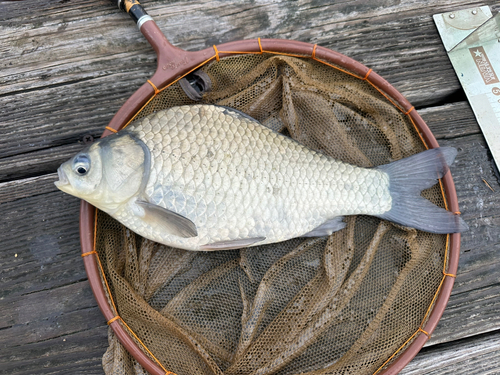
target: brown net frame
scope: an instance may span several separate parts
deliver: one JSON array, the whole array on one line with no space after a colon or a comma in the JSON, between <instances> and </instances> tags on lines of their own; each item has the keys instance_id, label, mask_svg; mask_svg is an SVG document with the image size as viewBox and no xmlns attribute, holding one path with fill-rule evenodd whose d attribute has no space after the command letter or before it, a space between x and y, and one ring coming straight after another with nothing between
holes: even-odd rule
<instances>
[{"instance_id":1,"label":"brown net frame","mask_svg":"<svg viewBox=\"0 0 500 375\"><path fill-rule=\"evenodd\" d=\"M95 212L87 203L82 204L82 252L95 295L110 327L109 338L110 346L103 359L105 374L188 374L366 374L397 373L420 349L433 331L444 309L453 283L458 261L459 234L441 235L421 232L367 216L348 217L346 228L326 238L295 239L277 244L220 252L193 252L171 248L141 238L102 212ZM276 43L259 39L247 53L214 46L212 55L189 70L201 69L211 78L212 90L203 96L202 102L228 106L249 114L266 126L292 137L308 147L343 161L365 167L371 167L390 162L436 146L437 142L413 107L391 86L370 69L343 56L319 47L303 44L299 47L262 48ZM185 95L178 82L180 75L161 88L148 81L154 93L126 124L168 107L195 103ZM434 203L456 212L458 208L450 173L440 183L422 194Z\"/></svg>"}]
</instances>

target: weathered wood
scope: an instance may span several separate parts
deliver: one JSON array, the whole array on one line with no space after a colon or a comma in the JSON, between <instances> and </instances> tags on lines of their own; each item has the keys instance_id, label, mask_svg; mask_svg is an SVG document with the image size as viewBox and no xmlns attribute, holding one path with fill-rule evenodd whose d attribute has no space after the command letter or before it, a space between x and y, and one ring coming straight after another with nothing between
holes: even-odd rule
<instances>
[{"instance_id":1,"label":"weathered wood","mask_svg":"<svg viewBox=\"0 0 500 375\"><path fill-rule=\"evenodd\" d=\"M79 200L54 191L53 175L0 184L0 197L2 197L0 227L0 241L1 245L0 270L2 288L0 295L0 374L49 374L58 373L103 374L100 362L107 345L106 335L107 327L89 287L80 254L78 228L78 216Z\"/></svg>"},{"instance_id":2,"label":"weathered wood","mask_svg":"<svg viewBox=\"0 0 500 375\"><path fill-rule=\"evenodd\" d=\"M459 101L453 103L431 107L424 108L418 111L433 133L438 140L442 139L451 138L474 134L479 134L481 131L469 103L465 101Z\"/></svg>"},{"instance_id":3,"label":"weathered wood","mask_svg":"<svg viewBox=\"0 0 500 375\"><path fill-rule=\"evenodd\" d=\"M53 0L45 1L29 0L0 4L0 161L0 280L0 374L102 374L101 357L107 346L107 328L89 289L80 255L78 224L79 200L57 191L54 185L56 167L84 147L82 140L86 134L96 138L123 102L154 73L156 65L155 54L128 17L107 0ZM494 374L498 367L500 292L500 186L492 170L489 153L432 21L432 14L456 9L488 4L497 12L500 6L491 0L485 2L452 0L424 1L286 1L260 2L164 0L141 1L173 44L191 51L231 40L261 37L294 39L317 44L339 51L371 67L399 89L418 109L442 144L459 147L459 155L452 169L463 217L472 228L463 237L458 275L447 309L427 346L402 373L409 374ZM483 178L494 188L494 193L484 184Z\"/></svg>"},{"instance_id":4,"label":"weathered wood","mask_svg":"<svg viewBox=\"0 0 500 375\"><path fill-rule=\"evenodd\" d=\"M458 374L479 375L498 374L500 366L500 332L496 332L488 335L482 335L472 339L463 340L447 345L439 345L431 350L423 349L417 356L400 374L403 375L447 375Z\"/></svg>"},{"instance_id":5,"label":"weathered wood","mask_svg":"<svg viewBox=\"0 0 500 375\"><path fill-rule=\"evenodd\" d=\"M2 115L0 119L0 158L31 152L52 147L58 147L82 141L84 136L89 135L95 138L99 136L114 114L132 93L136 89L148 78L147 72L132 78L127 74L109 74L101 78L94 78L89 81L71 82L62 85L45 87L30 91L8 94L0 98L2 105Z\"/></svg>"},{"instance_id":6,"label":"weathered wood","mask_svg":"<svg viewBox=\"0 0 500 375\"><path fill-rule=\"evenodd\" d=\"M0 181L14 181L18 179L33 177L53 172L64 162L72 157L84 148L83 144L76 143L67 145L54 147L7 157L0 160Z\"/></svg>"},{"instance_id":7,"label":"weathered wood","mask_svg":"<svg viewBox=\"0 0 500 375\"><path fill-rule=\"evenodd\" d=\"M451 169L456 186L462 216L470 226L470 230L462 234L461 255L455 285L447 308L437 328L428 344L449 341L499 329L500 319L500 289L499 285L500 277L500 248L499 244L500 236L500 195L496 192L492 192L481 179L487 179L495 189L500 190L500 186L494 175L484 138L478 134L452 139L443 140L439 143L443 146L455 146L459 151L457 158Z\"/></svg>"},{"instance_id":8,"label":"weathered wood","mask_svg":"<svg viewBox=\"0 0 500 375\"><path fill-rule=\"evenodd\" d=\"M0 374L7 375L59 374L104 375L101 363L101 359L106 349L107 343L107 329L103 327L84 330L63 336L22 346L11 346L0 351Z\"/></svg>"},{"instance_id":9,"label":"weathered wood","mask_svg":"<svg viewBox=\"0 0 500 375\"><path fill-rule=\"evenodd\" d=\"M58 191L54 184L58 179L57 173L53 173L51 174L45 175L23 179L14 180L10 182L0 183L0 204L3 203L13 201L19 199L55 191Z\"/></svg>"},{"instance_id":10,"label":"weathered wood","mask_svg":"<svg viewBox=\"0 0 500 375\"><path fill-rule=\"evenodd\" d=\"M385 0L372 2L299 4L281 1L265 4L260 7L217 1L201 1L195 6L190 2L182 1L166 4L145 2L145 5L174 44L187 49L199 49L213 44L242 38L265 37L279 37L307 41L338 50L372 67L400 89L416 105L441 102L461 88L445 53L430 14L453 6L454 2L442 1L423 6L419 3L398 4ZM30 2L37 11L27 17L19 3L7 3L1 27L0 43L6 46L3 56L3 68L0 73L1 89L0 94L4 99L27 90L35 96L38 90L52 89L55 94L47 97L41 91L38 97L44 99L45 108L53 113L70 99L77 103L67 109L66 118L79 118L78 113L84 113L91 96L99 100L104 91L109 101L121 94L125 99L155 71L155 54L128 19L106 3L82 1L61 4ZM124 95L122 87L118 82L126 82L130 87ZM20 97L14 103L21 101L30 105L30 99ZM194 26L192 31L185 29L190 20ZM8 107L5 116L7 122L11 118ZM17 117L22 106L14 106ZM57 116L46 125L57 124ZM94 114L91 107L84 118ZM58 131L58 127L48 126L53 131ZM37 145L36 139L29 144Z\"/></svg>"},{"instance_id":11,"label":"weathered wood","mask_svg":"<svg viewBox=\"0 0 500 375\"><path fill-rule=\"evenodd\" d=\"M0 121L0 158L74 143L85 135L98 136L119 107L155 70L155 54L125 15L121 14L106 2L73 1L68 3L27 1L22 3L7 3L4 18L0 23L0 44L6 46L2 58L3 68L0 72L0 103L2 110ZM166 4L154 2L144 4L174 44L187 49L196 49L240 38L265 37L291 38L315 43L338 50L372 67L394 84L417 106L446 100L447 95L455 93L460 87L445 53L430 15L453 5L453 2L437 2L424 6L418 3L400 4L379 0L374 2L297 4L280 1L266 4L260 7L216 1L203 1L194 6L192 2L182 1ZM31 176L35 174L16 175L0 176L0 181ZM35 9L28 18L24 10L28 3ZM185 25L190 18L195 28L187 31ZM48 168L40 173L49 173ZM16 166L17 171L24 166Z\"/></svg>"},{"instance_id":12,"label":"weathered wood","mask_svg":"<svg viewBox=\"0 0 500 375\"><path fill-rule=\"evenodd\" d=\"M500 287L495 285L482 288L477 288L461 293L454 292L450 298L446 309L431 338L426 344L427 347L440 343L445 343L467 337L471 337L483 333L498 331L500 326L500 320L498 312L500 309ZM498 280L499 276L490 267L491 276ZM459 278L466 277L462 274L459 274ZM498 262L495 267L498 269Z\"/></svg>"},{"instance_id":13,"label":"weathered wood","mask_svg":"<svg viewBox=\"0 0 500 375\"><path fill-rule=\"evenodd\" d=\"M0 320L3 341L0 345L1 350L5 349L8 342L15 342L16 346L29 344L54 338L97 327L102 327L105 322L93 298L91 290L87 280L76 283L28 294L9 296L4 299L5 303Z\"/></svg>"},{"instance_id":14,"label":"weathered wood","mask_svg":"<svg viewBox=\"0 0 500 375\"><path fill-rule=\"evenodd\" d=\"M78 224L79 214L79 200L58 191L24 198L0 204L0 209L2 216L0 220L0 240L2 255L0 259L0 272L2 280L2 287L0 291L0 298L16 295L22 295L53 288L84 280L86 276L80 256L80 250Z\"/></svg>"},{"instance_id":15,"label":"weathered wood","mask_svg":"<svg viewBox=\"0 0 500 375\"><path fill-rule=\"evenodd\" d=\"M2 340L19 342L23 345L21 332L30 332L28 326L24 326L31 319L30 324L41 334L46 334L52 315L58 312L58 306L48 310L40 309L41 318L22 319L18 317L13 320L12 300L21 301L26 297L35 301L60 301L64 304L78 302L89 308L95 307L95 303L88 290L79 299L68 295L83 282L69 278L66 272L76 268L82 268L77 241L73 241L73 249L69 250L71 259L58 259L49 247L39 250L37 259L38 263L33 261L33 250L26 241L19 246L24 231L30 228L29 234L35 238L47 235L45 226L40 226L38 213L25 223L23 228L16 228L19 236L12 236L13 224L0 233L11 233L12 240L0 238L1 243L5 243L4 251L11 256L0 263L0 268L4 275L4 298L0 312L7 320L0 324L0 328L10 327L3 331ZM500 309L500 289L497 284L500 279L500 248L494 245L498 238L500 225L490 227L490 238L480 238L483 242L479 243L468 233L464 234L462 256L455 289L444 315L429 344L439 343L500 329L500 318L497 313ZM77 240L77 222L78 200L59 192L51 192L31 197L23 198L2 205L4 215L15 223L19 223L24 211L39 207L51 221L50 228L62 228L65 233ZM477 178L489 163L484 144L480 135L471 135L443 141L444 145L452 145L463 149L457 159L457 166L452 167L458 190L470 191L477 187L476 199L484 199L490 192L480 189L482 181ZM493 203L490 208L472 203L469 208L464 209L464 218L482 216L486 218L499 212ZM37 277L38 272L42 272L40 262L45 267L50 267L50 273L65 272L64 278L78 282L67 286L54 284L54 280L47 279L47 275ZM85 307L75 304L75 317L80 309L84 318L78 323L84 327L98 321L97 325L102 325L102 318L98 313L90 315L86 313ZM25 191L32 191L32 187L55 179L53 174L43 179L29 179L22 181ZM1 185L0 196L13 196L7 190L16 190L17 186L14 182ZM48 332L55 335L64 335L73 328L59 322L56 332ZM42 284L35 288L26 288L26 284L40 280ZM18 270L11 274L17 279L9 279L9 268ZM19 269L24 269L27 278L20 278ZM85 278L82 269L79 273L81 279ZM68 214L74 218L68 222ZM490 217L490 220L499 221L495 217ZM13 254L19 251L17 259ZM14 260L17 266L10 265ZM60 273L55 280L61 279ZM20 296L19 288L24 296ZM46 294L48 289L50 299ZM461 199L460 204L465 207ZM66 314L63 308L61 313ZM468 256L472 252L474 256Z\"/></svg>"}]
</instances>

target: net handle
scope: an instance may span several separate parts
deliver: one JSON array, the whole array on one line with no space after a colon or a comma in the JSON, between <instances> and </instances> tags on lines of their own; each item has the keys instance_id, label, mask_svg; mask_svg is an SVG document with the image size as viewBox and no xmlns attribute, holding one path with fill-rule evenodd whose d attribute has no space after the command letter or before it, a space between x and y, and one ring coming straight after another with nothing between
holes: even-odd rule
<instances>
[{"instance_id":1,"label":"net handle","mask_svg":"<svg viewBox=\"0 0 500 375\"><path fill-rule=\"evenodd\" d=\"M250 53L269 53L313 58L353 76L367 81L406 115L410 116L425 145L429 148L439 147L438 143L429 128L411 104L386 80L362 64L342 54L319 46L297 41L270 39L242 40L214 46L200 51L192 52L185 51L170 44L154 21L136 0L118 0L118 6L131 15L142 33L157 53L157 69L153 76L136 91L120 108L104 131L102 137L115 133L129 122L138 111L160 90L192 71L214 59L235 54ZM376 375L396 375L415 357L433 332L444 311L451 293L458 267L460 248L460 234L456 233L449 236L449 255L447 272L433 309L425 325L419 330L414 339L395 360ZM96 217L96 208L82 200L80 214L80 235L82 250L83 259L90 284L99 307L108 322L117 316L109 304L101 280L94 247L94 241ZM136 345L118 319L114 321L110 325L120 341L134 358L148 371L154 375L165 375L164 371ZM451 173L447 173L442 179L443 188L445 192L449 210L453 212L459 212L456 192Z\"/></svg>"}]
</instances>

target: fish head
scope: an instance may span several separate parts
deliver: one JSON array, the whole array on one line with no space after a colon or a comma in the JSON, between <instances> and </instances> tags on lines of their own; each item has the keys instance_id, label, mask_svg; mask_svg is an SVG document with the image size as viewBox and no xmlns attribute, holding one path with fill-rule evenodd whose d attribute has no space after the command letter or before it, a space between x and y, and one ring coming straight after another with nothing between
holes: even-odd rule
<instances>
[{"instance_id":1,"label":"fish head","mask_svg":"<svg viewBox=\"0 0 500 375\"><path fill-rule=\"evenodd\" d=\"M149 150L143 142L127 133L108 136L94 143L61 165L58 169L59 180L54 183L62 191L87 201L93 205L107 212L112 212L132 198L140 194L144 188L149 174L150 161Z\"/></svg>"},{"instance_id":2,"label":"fish head","mask_svg":"<svg viewBox=\"0 0 500 375\"><path fill-rule=\"evenodd\" d=\"M78 197L84 199L91 197L98 189L102 180L102 163L98 145L97 143L82 151L69 160L62 164L57 171L59 180L54 183L59 189L67 193Z\"/></svg>"}]
</instances>

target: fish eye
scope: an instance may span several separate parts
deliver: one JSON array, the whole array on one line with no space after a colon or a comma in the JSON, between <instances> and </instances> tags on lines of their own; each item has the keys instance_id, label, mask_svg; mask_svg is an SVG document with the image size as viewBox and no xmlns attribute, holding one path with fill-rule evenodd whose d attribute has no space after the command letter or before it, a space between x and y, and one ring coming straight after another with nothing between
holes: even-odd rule
<instances>
[{"instance_id":1,"label":"fish eye","mask_svg":"<svg viewBox=\"0 0 500 375\"><path fill-rule=\"evenodd\" d=\"M81 166L77 168L77 172L81 175L85 175L83 174L87 173L87 169L85 167Z\"/></svg>"},{"instance_id":2,"label":"fish eye","mask_svg":"<svg viewBox=\"0 0 500 375\"><path fill-rule=\"evenodd\" d=\"M90 161L88 156L84 154L75 157L73 164L73 170L78 174L81 176L86 175L90 168Z\"/></svg>"}]
</instances>

